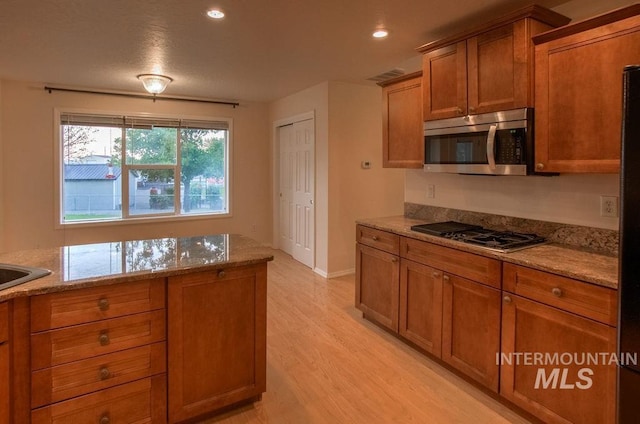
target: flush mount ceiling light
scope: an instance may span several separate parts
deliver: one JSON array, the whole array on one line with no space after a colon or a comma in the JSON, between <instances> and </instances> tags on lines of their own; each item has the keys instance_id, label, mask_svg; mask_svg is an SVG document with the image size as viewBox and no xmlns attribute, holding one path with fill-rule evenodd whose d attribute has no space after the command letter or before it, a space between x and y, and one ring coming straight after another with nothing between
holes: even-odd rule
<instances>
[{"instance_id":1,"label":"flush mount ceiling light","mask_svg":"<svg viewBox=\"0 0 640 424\"><path fill-rule=\"evenodd\" d=\"M216 9L212 9L212 10L207 11L207 16L214 19L221 19L226 15L220 10Z\"/></svg>"},{"instance_id":2,"label":"flush mount ceiling light","mask_svg":"<svg viewBox=\"0 0 640 424\"><path fill-rule=\"evenodd\" d=\"M169 83L173 81L173 79L167 76L156 74L141 74L136 77L143 83L144 88L151 94L159 94L163 92L166 88Z\"/></svg>"},{"instance_id":3,"label":"flush mount ceiling light","mask_svg":"<svg viewBox=\"0 0 640 424\"><path fill-rule=\"evenodd\" d=\"M388 36L388 32L387 30L383 28L378 28L372 35L373 37L378 39L385 38Z\"/></svg>"}]
</instances>

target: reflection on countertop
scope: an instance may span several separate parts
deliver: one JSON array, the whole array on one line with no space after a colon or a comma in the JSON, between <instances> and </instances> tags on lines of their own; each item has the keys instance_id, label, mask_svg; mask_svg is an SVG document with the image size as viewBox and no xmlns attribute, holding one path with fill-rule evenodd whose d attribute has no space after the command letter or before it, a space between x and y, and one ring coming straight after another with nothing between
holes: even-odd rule
<instances>
[{"instance_id":1,"label":"reflection on countertop","mask_svg":"<svg viewBox=\"0 0 640 424\"><path fill-rule=\"evenodd\" d=\"M216 234L190 237L119 241L79 245L65 246L58 248L38 249L0 254L0 262L46 268L52 271L51 275L0 292L0 300L21 296L26 296L98 284L107 281L118 282L138 280L152 276L162 277L190 272L197 268L204 270L230 266L246 265L273 260L272 250L245 236L234 234Z\"/></svg>"}]
</instances>

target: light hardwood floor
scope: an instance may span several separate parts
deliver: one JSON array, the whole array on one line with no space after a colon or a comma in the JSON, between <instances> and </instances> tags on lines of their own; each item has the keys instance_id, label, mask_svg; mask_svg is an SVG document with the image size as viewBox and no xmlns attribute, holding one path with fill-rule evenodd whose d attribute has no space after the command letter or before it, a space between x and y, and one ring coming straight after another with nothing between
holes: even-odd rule
<instances>
[{"instance_id":1,"label":"light hardwood floor","mask_svg":"<svg viewBox=\"0 0 640 424\"><path fill-rule=\"evenodd\" d=\"M354 275L326 280L280 251L275 251L275 261L268 264L268 304L267 391L260 401L206 421L210 423L238 424L243 423L300 424L457 423L479 424L522 423L529 422L489 396L366 320L354 306Z\"/></svg>"}]
</instances>

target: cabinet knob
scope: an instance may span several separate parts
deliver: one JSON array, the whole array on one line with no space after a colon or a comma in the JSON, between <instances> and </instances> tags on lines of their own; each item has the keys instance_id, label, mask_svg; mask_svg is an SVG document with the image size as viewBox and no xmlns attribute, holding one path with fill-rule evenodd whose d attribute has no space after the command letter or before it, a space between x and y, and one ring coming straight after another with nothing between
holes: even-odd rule
<instances>
[{"instance_id":1,"label":"cabinet knob","mask_svg":"<svg viewBox=\"0 0 640 424\"><path fill-rule=\"evenodd\" d=\"M472 106L468 108L470 113L476 112L475 111L475 107Z\"/></svg>"},{"instance_id":2,"label":"cabinet knob","mask_svg":"<svg viewBox=\"0 0 640 424\"><path fill-rule=\"evenodd\" d=\"M105 415L101 416L100 421L99 419L99 424L110 424L110 419L108 415Z\"/></svg>"},{"instance_id":3,"label":"cabinet knob","mask_svg":"<svg viewBox=\"0 0 640 424\"><path fill-rule=\"evenodd\" d=\"M460 115L464 113L465 112L461 109L463 108L458 107L456 110L456 112Z\"/></svg>"},{"instance_id":4,"label":"cabinet knob","mask_svg":"<svg viewBox=\"0 0 640 424\"><path fill-rule=\"evenodd\" d=\"M398 262L398 258L396 257L392 257L391 260L391 262L395 263Z\"/></svg>"},{"instance_id":5,"label":"cabinet knob","mask_svg":"<svg viewBox=\"0 0 640 424\"><path fill-rule=\"evenodd\" d=\"M109 309L110 303L109 305L109 300L106 298L100 298L98 302L98 306L101 311L105 311Z\"/></svg>"},{"instance_id":6,"label":"cabinet knob","mask_svg":"<svg viewBox=\"0 0 640 424\"><path fill-rule=\"evenodd\" d=\"M543 170L545 166L543 163L537 163L536 165L536 169L539 170Z\"/></svg>"},{"instance_id":7,"label":"cabinet knob","mask_svg":"<svg viewBox=\"0 0 640 424\"><path fill-rule=\"evenodd\" d=\"M504 302L508 304L512 303L512 298L509 296L504 296L503 299Z\"/></svg>"},{"instance_id":8,"label":"cabinet knob","mask_svg":"<svg viewBox=\"0 0 640 424\"><path fill-rule=\"evenodd\" d=\"M217 276L220 278L224 278L226 274L224 270L220 270L219 272L218 270Z\"/></svg>"},{"instance_id":9,"label":"cabinet knob","mask_svg":"<svg viewBox=\"0 0 640 424\"><path fill-rule=\"evenodd\" d=\"M551 290L551 291L553 295L557 297L561 297L563 294L562 290L560 288L556 287Z\"/></svg>"},{"instance_id":10,"label":"cabinet knob","mask_svg":"<svg viewBox=\"0 0 640 424\"><path fill-rule=\"evenodd\" d=\"M102 331L99 336L99 341L100 345L104 346L109 344L110 340L109 336L107 331Z\"/></svg>"},{"instance_id":11,"label":"cabinet knob","mask_svg":"<svg viewBox=\"0 0 640 424\"><path fill-rule=\"evenodd\" d=\"M379 240L378 236L372 236L372 240L374 241L378 241Z\"/></svg>"},{"instance_id":12,"label":"cabinet knob","mask_svg":"<svg viewBox=\"0 0 640 424\"><path fill-rule=\"evenodd\" d=\"M449 283L450 281L450 277L448 275L444 275L443 277L443 281L446 283Z\"/></svg>"},{"instance_id":13,"label":"cabinet knob","mask_svg":"<svg viewBox=\"0 0 640 424\"><path fill-rule=\"evenodd\" d=\"M433 275L434 278L438 278L440 274L438 273L440 272L434 271L432 275Z\"/></svg>"},{"instance_id":14,"label":"cabinet knob","mask_svg":"<svg viewBox=\"0 0 640 424\"><path fill-rule=\"evenodd\" d=\"M109 370L106 366L104 366L100 368L100 379L103 380L110 378L111 374Z\"/></svg>"}]
</instances>

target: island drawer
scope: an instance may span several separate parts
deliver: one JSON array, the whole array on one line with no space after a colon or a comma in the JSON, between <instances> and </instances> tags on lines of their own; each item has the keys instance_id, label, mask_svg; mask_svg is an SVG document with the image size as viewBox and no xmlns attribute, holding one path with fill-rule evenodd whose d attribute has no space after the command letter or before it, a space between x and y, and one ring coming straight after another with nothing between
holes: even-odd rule
<instances>
[{"instance_id":1,"label":"island drawer","mask_svg":"<svg viewBox=\"0 0 640 424\"><path fill-rule=\"evenodd\" d=\"M131 283L124 283L116 286L110 285L31 297L31 331L35 332L122 316L165 308L165 279L157 278Z\"/></svg>"},{"instance_id":2,"label":"island drawer","mask_svg":"<svg viewBox=\"0 0 640 424\"><path fill-rule=\"evenodd\" d=\"M552 306L613 326L617 326L617 291L609 288L598 286L577 280L509 263L504 263L504 290Z\"/></svg>"},{"instance_id":3,"label":"island drawer","mask_svg":"<svg viewBox=\"0 0 640 424\"><path fill-rule=\"evenodd\" d=\"M31 335L31 358L32 370L40 369L84 359L165 340L166 329L165 310L159 310L150 312L79 325L37 333Z\"/></svg>"},{"instance_id":4,"label":"island drawer","mask_svg":"<svg viewBox=\"0 0 640 424\"><path fill-rule=\"evenodd\" d=\"M501 262L497 260L478 255L449 248L423 241L402 237L400 244L400 255L404 258L465 278L499 289L501 288Z\"/></svg>"},{"instance_id":5,"label":"island drawer","mask_svg":"<svg viewBox=\"0 0 640 424\"><path fill-rule=\"evenodd\" d=\"M8 305L5 301L5 303L0 303L0 344L8 340L8 336L9 330L8 332L9 320Z\"/></svg>"},{"instance_id":6,"label":"island drawer","mask_svg":"<svg viewBox=\"0 0 640 424\"><path fill-rule=\"evenodd\" d=\"M165 341L135 348L35 371L32 373L31 408L36 408L93 392L166 372L166 346Z\"/></svg>"},{"instance_id":7,"label":"island drawer","mask_svg":"<svg viewBox=\"0 0 640 424\"><path fill-rule=\"evenodd\" d=\"M385 251L397 255L399 254L399 242L400 238L398 235L388 232L360 225L357 225L356 230L357 228L356 241L359 243Z\"/></svg>"},{"instance_id":8,"label":"island drawer","mask_svg":"<svg viewBox=\"0 0 640 424\"><path fill-rule=\"evenodd\" d=\"M38 424L119 423L159 423L166 422L166 374L157 376L114 387L98 392L33 410L31 414L31 424Z\"/></svg>"}]
</instances>

